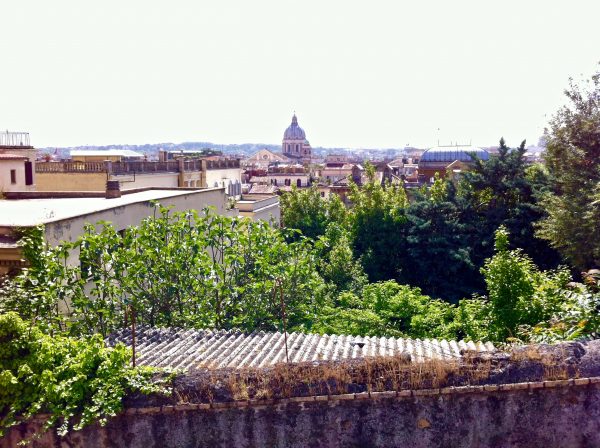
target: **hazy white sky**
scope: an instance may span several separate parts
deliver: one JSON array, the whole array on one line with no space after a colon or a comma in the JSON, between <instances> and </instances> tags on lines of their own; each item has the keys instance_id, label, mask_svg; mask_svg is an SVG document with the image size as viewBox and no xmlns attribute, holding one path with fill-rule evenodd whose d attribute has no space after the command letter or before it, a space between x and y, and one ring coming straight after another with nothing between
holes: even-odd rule
<instances>
[{"instance_id":1,"label":"hazy white sky","mask_svg":"<svg viewBox=\"0 0 600 448\"><path fill-rule=\"evenodd\" d=\"M570 76L591 75L600 60L600 0L491 1L483 0L398 1L260 0L196 0L4 1L0 5L0 129L29 131L35 147L91 144L211 141L216 143L279 142L294 110L312 145L334 147L401 147L407 144L424 147L456 140L481 145L494 145L502 135L514 146L524 138L535 144L549 116L565 101L562 93Z\"/></svg>"}]
</instances>

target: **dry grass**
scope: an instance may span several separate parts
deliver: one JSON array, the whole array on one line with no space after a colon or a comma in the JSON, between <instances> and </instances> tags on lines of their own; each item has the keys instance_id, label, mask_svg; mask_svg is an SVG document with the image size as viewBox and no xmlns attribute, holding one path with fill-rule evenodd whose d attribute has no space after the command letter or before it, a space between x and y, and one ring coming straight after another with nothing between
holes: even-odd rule
<instances>
[{"instance_id":1,"label":"dry grass","mask_svg":"<svg viewBox=\"0 0 600 448\"><path fill-rule=\"evenodd\" d=\"M395 391L410 389L437 388L474 382L487 377L490 370L491 362L476 356L453 360L429 360L417 363L412 362L405 356L391 356L389 357L370 357L357 360L348 360L337 362L312 362L292 364L281 363L271 367L258 369L253 368L206 371L192 376L188 375L184 376L185 384L178 385L180 399L185 397L187 401L199 401L203 402L257 399L287 398L298 396L331 395L366 392Z\"/></svg>"},{"instance_id":2,"label":"dry grass","mask_svg":"<svg viewBox=\"0 0 600 448\"><path fill-rule=\"evenodd\" d=\"M542 380L559 380L571 378L577 378L579 375L578 369L574 366L565 361L569 359L570 354L567 350L565 345L560 345L552 346L552 350L548 350L548 346L540 345L527 345L529 346L518 347L511 351L510 357L510 361L517 366L524 366L534 364L539 366L543 369Z\"/></svg>"},{"instance_id":3,"label":"dry grass","mask_svg":"<svg viewBox=\"0 0 600 448\"><path fill-rule=\"evenodd\" d=\"M236 401L254 399L270 399L322 395L333 395L351 393L431 389L453 386L492 384L572 378L578 374L564 361L569 355L558 350L548 351L535 346L513 348L507 352L487 353L465 350L460 358L446 360L432 359L414 363L408 356L369 357L356 360L346 360L335 362L311 362L291 364L282 363L266 368L221 369L206 370L183 376L175 388L179 393L178 399L188 402Z\"/></svg>"}]
</instances>

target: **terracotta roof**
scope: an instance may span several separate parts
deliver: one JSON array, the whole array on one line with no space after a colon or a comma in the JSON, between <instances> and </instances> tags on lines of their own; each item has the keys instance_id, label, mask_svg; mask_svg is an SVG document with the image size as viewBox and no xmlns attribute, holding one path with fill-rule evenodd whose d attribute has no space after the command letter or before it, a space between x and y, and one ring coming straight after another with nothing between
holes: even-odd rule
<instances>
[{"instance_id":1,"label":"terracotta roof","mask_svg":"<svg viewBox=\"0 0 600 448\"><path fill-rule=\"evenodd\" d=\"M136 331L136 344L137 362L141 365L178 368L187 371L205 368L225 368L266 367L285 361L285 341L283 332L254 332L249 334L237 331L184 330L147 328ZM479 352L493 352L496 348L490 343L437 340L400 339L394 338L327 335L289 333L287 343L290 362L325 361L334 361L346 359L358 359L370 356L392 356L407 353L415 363L428 359L457 359L462 357L461 350L471 350ZM131 345L131 330L123 330L107 339L110 345L120 342Z\"/></svg>"},{"instance_id":2,"label":"terracotta roof","mask_svg":"<svg viewBox=\"0 0 600 448\"><path fill-rule=\"evenodd\" d=\"M0 160L26 160L29 158L28 157L21 155L12 154L8 153L0 153Z\"/></svg>"}]
</instances>

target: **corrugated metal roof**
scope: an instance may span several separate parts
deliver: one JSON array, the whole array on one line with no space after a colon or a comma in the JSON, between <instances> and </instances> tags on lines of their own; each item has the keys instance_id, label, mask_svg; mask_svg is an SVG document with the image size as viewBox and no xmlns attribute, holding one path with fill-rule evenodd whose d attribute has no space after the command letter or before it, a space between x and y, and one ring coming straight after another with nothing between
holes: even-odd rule
<instances>
[{"instance_id":1,"label":"corrugated metal roof","mask_svg":"<svg viewBox=\"0 0 600 448\"><path fill-rule=\"evenodd\" d=\"M227 331L160 329L138 329L136 333L136 359L139 364L158 367L170 367L188 371L203 368L226 368L267 367L285 361L285 339L283 333L255 332L249 334L237 331ZM461 350L472 350L480 352L493 352L496 348L490 343L437 340L400 339L396 338L290 333L287 341L290 362L325 361L337 361L347 359L358 359L370 356L391 356L403 354L410 354L412 360L417 362L432 359L457 359L461 357ZM120 342L131 345L131 330L123 330L107 339L110 346Z\"/></svg>"}]
</instances>

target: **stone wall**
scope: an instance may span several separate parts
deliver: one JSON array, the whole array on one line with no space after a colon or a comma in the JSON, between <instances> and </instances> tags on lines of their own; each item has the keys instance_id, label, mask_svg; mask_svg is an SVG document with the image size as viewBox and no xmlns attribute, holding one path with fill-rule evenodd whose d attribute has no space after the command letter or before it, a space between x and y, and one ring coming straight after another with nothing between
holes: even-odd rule
<instances>
[{"instance_id":1,"label":"stone wall","mask_svg":"<svg viewBox=\"0 0 600 448\"><path fill-rule=\"evenodd\" d=\"M77 447L100 448L116 447L147 448L190 447L222 448L243 447L317 447L322 448L345 447L453 447L545 447L600 447L600 377L554 381L378 393L296 398L279 400L132 408L112 420L103 428L94 425L60 440L50 433L33 443L33 447ZM0 448L12 447L33 428L31 424L16 428L0 442Z\"/></svg>"}]
</instances>

